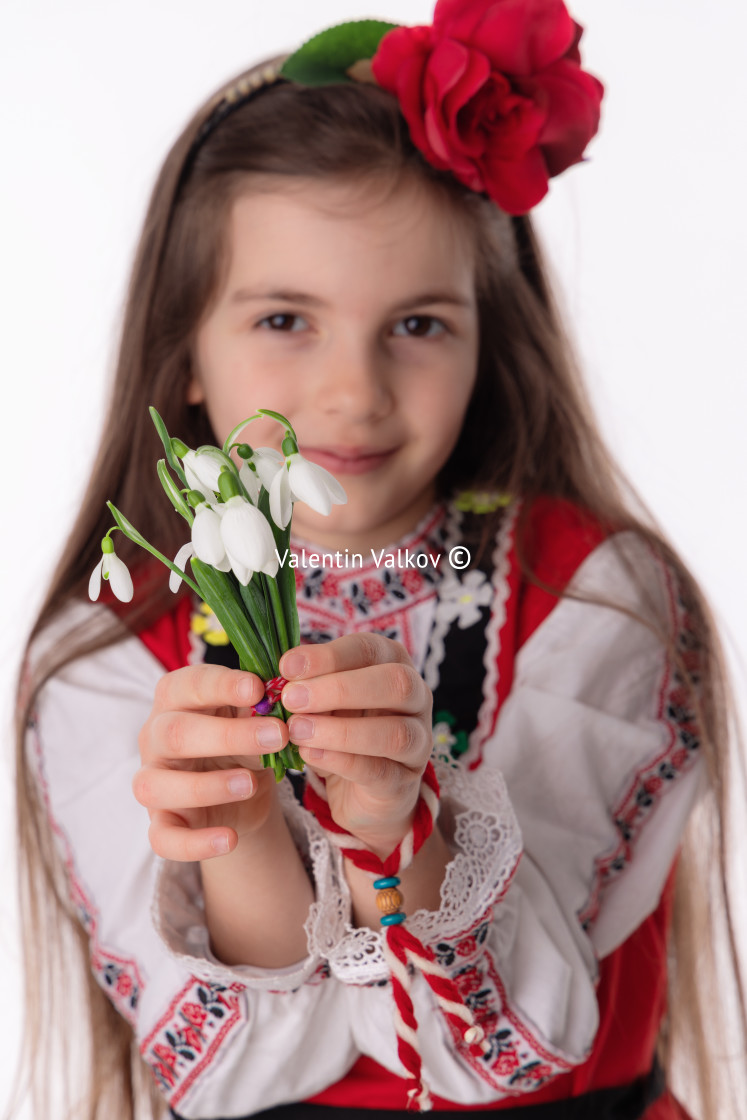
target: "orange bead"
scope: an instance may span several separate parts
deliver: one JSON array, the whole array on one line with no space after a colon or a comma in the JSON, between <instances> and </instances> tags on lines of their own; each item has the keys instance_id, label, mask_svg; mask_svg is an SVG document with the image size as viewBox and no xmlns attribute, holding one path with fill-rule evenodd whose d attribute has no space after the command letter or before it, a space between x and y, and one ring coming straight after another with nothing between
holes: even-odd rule
<instances>
[{"instance_id":1,"label":"orange bead","mask_svg":"<svg viewBox=\"0 0 747 1120\"><path fill-rule=\"evenodd\" d=\"M399 911L404 901L402 894L395 888L390 887L378 891L376 897L376 903L377 907L382 914L392 914Z\"/></svg>"}]
</instances>

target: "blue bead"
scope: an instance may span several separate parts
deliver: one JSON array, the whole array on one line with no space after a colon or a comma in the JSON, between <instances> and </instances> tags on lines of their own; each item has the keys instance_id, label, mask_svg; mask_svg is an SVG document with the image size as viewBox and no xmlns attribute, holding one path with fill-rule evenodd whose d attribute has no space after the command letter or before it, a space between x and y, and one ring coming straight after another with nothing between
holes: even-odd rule
<instances>
[{"instance_id":1,"label":"blue bead","mask_svg":"<svg viewBox=\"0 0 747 1120\"><path fill-rule=\"evenodd\" d=\"M404 922L406 918L406 914L402 912L392 913L394 914L383 915L380 919L381 926L388 926L400 924Z\"/></svg>"},{"instance_id":2,"label":"blue bead","mask_svg":"<svg viewBox=\"0 0 747 1120\"><path fill-rule=\"evenodd\" d=\"M377 890L393 887L397 887L400 883L400 879L394 876L391 877L381 878L373 882L373 887Z\"/></svg>"}]
</instances>

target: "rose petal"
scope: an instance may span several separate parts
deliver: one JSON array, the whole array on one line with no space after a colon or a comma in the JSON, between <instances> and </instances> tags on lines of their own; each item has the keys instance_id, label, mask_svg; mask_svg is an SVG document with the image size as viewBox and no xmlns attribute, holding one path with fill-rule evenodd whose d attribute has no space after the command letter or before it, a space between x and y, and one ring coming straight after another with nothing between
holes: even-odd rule
<instances>
[{"instance_id":1,"label":"rose petal","mask_svg":"<svg viewBox=\"0 0 747 1120\"><path fill-rule=\"evenodd\" d=\"M595 77L579 69L573 62L561 60L536 79L536 85L542 92L548 108L547 117L538 141L542 148L550 175L556 175L580 160L587 145L598 131L604 87Z\"/></svg>"},{"instance_id":2,"label":"rose petal","mask_svg":"<svg viewBox=\"0 0 747 1120\"><path fill-rule=\"evenodd\" d=\"M469 46L475 46L487 55L494 69L510 75L529 75L537 72L563 56L576 39L576 25L562 0L499 0L486 4L484 0L439 0L434 11L434 39L453 38Z\"/></svg>"},{"instance_id":3,"label":"rose petal","mask_svg":"<svg viewBox=\"0 0 747 1120\"><path fill-rule=\"evenodd\" d=\"M511 215L523 214L542 200L548 192L548 176L545 161L539 149L533 148L521 161L487 160L485 164L486 191L502 210Z\"/></svg>"}]
</instances>

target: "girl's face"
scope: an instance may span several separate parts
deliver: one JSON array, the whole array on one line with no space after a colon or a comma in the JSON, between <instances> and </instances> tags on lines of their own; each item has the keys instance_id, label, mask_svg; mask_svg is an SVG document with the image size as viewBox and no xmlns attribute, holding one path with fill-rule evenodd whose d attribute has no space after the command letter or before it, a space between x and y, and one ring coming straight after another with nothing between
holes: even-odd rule
<instances>
[{"instance_id":1,"label":"girl's face","mask_svg":"<svg viewBox=\"0 0 747 1120\"><path fill-rule=\"evenodd\" d=\"M346 184L311 180L273 181L269 190L240 196L232 208L229 233L230 259L226 283L198 331L188 401L204 404L216 436L222 443L235 424L261 406L284 413L295 427L301 453L331 471L345 488L349 500L324 517L300 502L294 506L293 534L328 549L366 550L388 546L415 526L434 502L436 476L455 446L477 374L478 325L472 245L440 203L414 184L402 186L382 200ZM265 419L254 421L242 435L251 445L280 447L283 432L279 424Z\"/></svg>"}]
</instances>

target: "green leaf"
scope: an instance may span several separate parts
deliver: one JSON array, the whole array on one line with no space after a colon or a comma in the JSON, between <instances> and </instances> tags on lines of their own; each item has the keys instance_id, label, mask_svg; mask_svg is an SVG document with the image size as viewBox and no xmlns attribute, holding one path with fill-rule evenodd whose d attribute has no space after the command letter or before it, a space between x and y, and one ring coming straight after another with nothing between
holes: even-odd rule
<instances>
[{"instance_id":1,"label":"green leaf","mask_svg":"<svg viewBox=\"0 0 747 1120\"><path fill-rule=\"evenodd\" d=\"M343 23L324 30L309 40L287 59L280 72L282 76L306 86L313 86L350 81L347 71L355 62L373 57L383 36L398 25L383 21L369 19Z\"/></svg>"},{"instance_id":2,"label":"green leaf","mask_svg":"<svg viewBox=\"0 0 747 1120\"><path fill-rule=\"evenodd\" d=\"M194 557L190 563L200 586L199 592L214 612L239 656L241 666L259 676L265 682L274 674L266 651L247 616L244 604L237 588L227 573L222 573Z\"/></svg>"},{"instance_id":3,"label":"green leaf","mask_svg":"<svg viewBox=\"0 0 747 1120\"><path fill-rule=\"evenodd\" d=\"M289 557L284 554L289 551L291 523L283 529L276 525L271 516L269 506L269 495L266 489L262 486L258 501L258 507L268 520L272 529L278 557L282 561L285 556L285 563L281 562L275 579L280 603L274 595L273 611L281 609L285 622L286 639L282 643L281 653L298 645L300 641L300 628L296 600L295 572L288 562Z\"/></svg>"}]
</instances>

